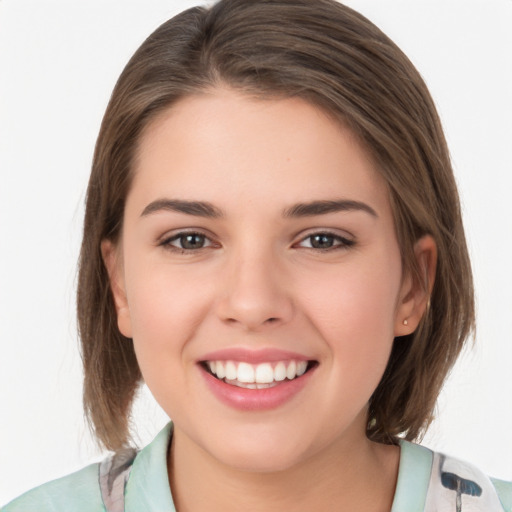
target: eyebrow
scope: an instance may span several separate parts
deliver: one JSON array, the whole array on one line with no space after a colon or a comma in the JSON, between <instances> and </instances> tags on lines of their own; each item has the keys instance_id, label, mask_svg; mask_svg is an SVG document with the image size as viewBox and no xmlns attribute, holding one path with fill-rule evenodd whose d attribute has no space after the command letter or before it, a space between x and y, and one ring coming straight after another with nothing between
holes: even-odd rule
<instances>
[{"instance_id":1,"label":"eyebrow","mask_svg":"<svg viewBox=\"0 0 512 512\"><path fill-rule=\"evenodd\" d=\"M142 217L161 211L171 211L196 216L208 218L218 218L223 217L222 211L209 202L199 201L192 201L172 199L159 199L146 206L141 214Z\"/></svg>"},{"instance_id":2,"label":"eyebrow","mask_svg":"<svg viewBox=\"0 0 512 512\"><path fill-rule=\"evenodd\" d=\"M378 215L374 209L365 203L358 201L340 199L342 200L320 200L304 203L298 203L283 210L283 217L288 218L296 218L322 215L332 213L350 211L364 211L377 219ZM189 215L216 219L224 217L223 211L207 201L193 201L173 199L159 199L148 204L141 213L141 217L147 216L162 211L169 211L181 213Z\"/></svg>"},{"instance_id":3,"label":"eyebrow","mask_svg":"<svg viewBox=\"0 0 512 512\"><path fill-rule=\"evenodd\" d=\"M362 211L367 213L374 217L378 218L377 212L367 204L359 201L342 199L340 200L321 200L304 203L298 203L284 210L283 215L285 217L304 217L320 215L331 213L350 211Z\"/></svg>"}]
</instances>

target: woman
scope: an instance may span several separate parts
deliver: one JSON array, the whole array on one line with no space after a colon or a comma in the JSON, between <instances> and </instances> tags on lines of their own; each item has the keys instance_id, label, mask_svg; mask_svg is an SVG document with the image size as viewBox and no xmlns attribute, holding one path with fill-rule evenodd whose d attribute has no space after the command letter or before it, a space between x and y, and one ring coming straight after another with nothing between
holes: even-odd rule
<instances>
[{"instance_id":1,"label":"woman","mask_svg":"<svg viewBox=\"0 0 512 512\"><path fill-rule=\"evenodd\" d=\"M119 456L101 466L100 487L91 485L91 468L72 478L85 478L84 493L99 504L114 507L127 480L126 499L145 500L149 483L159 479L157 507L176 505L178 510L244 508L271 510L272 506L310 509L313 503L324 509L411 510L411 506L431 507L444 500L459 508L464 500L498 511L508 491L477 473L471 480L465 472L472 470L434 454L421 463L423 451L398 441L400 434L413 441L428 425L439 389L473 325L471 278L457 196L446 147L434 107L421 79L405 57L381 32L356 13L331 2L220 2L209 11L192 9L159 28L136 53L121 76L106 114L98 141L89 188L79 284L79 315L86 377L85 402L99 439ZM129 409L141 376L174 422L172 439L167 429L159 438L157 453L166 454L167 471L145 460L155 447L136 456L125 450ZM406 466L423 475L419 487L403 484ZM50 485L23 499L62 496ZM440 468L434 484L423 469ZM128 508L151 504L143 501L126 502ZM220 489L213 504L204 500ZM52 485L70 486L70 479Z\"/></svg>"}]
</instances>

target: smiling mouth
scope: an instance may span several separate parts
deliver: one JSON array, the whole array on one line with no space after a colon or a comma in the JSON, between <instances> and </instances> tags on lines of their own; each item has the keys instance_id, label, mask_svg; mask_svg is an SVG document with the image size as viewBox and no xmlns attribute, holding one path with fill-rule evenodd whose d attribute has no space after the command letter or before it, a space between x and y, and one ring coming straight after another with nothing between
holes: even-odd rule
<instances>
[{"instance_id":1,"label":"smiling mouth","mask_svg":"<svg viewBox=\"0 0 512 512\"><path fill-rule=\"evenodd\" d=\"M275 387L281 383L298 379L318 364L316 361L293 360L252 364L246 362L217 360L202 362L203 368L214 377L226 383L237 387L249 389L262 389Z\"/></svg>"}]
</instances>

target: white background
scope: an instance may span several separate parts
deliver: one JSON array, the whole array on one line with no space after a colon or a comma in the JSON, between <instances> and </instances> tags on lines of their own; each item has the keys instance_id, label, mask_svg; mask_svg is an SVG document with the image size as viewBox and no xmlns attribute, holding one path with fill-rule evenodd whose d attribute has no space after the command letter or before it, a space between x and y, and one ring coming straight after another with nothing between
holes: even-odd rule
<instances>
[{"instance_id":1,"label":"white background","mask_svg":"<svg viewBox=\"0 0 512 512\"><path fill-rule=\"evenodd\" d=\"M83 420L81 408L81 373L74 319L75 268L81 231L82 207L93 148L100 121L115 81L129 57L147 35L168 17L196 2L163 0L0 0L0 503L4 503L26 489L79 468L102 457L94 447ZM351 0L346 2L370 18L398 43L423 74L439 108L451 149L462 197L467 233L473 260L478 300L478 332L476 347L459 362L441 397L437 421L423 443L471 461L491 475L512 480L512 61L512 0ZM147 443L167 420L144 392L135 416L141 445Z\"/></svg>"}]
</instances>

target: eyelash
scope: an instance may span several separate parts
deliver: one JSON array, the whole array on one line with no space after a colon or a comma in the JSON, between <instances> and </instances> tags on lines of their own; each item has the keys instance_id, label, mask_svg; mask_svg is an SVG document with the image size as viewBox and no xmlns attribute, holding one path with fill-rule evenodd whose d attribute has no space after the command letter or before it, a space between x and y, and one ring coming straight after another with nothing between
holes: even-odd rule
<instances>
[{"instance_id":1,"label":"eyelash","mask_svg":"<svg viewBox=\"0 0 512 512\"><path fill-rule=\"evenodd\" d=\"M332 239L334 245L330 247L303 247L310 250L325 252L339 250L345 250L355 245L356 242L353 240L342 236L338 234L327 231L317 231L307 235L307 236L302 238L298 244L295 244L296 246L301 244L307 240L311 240L315 237L322 237Z\"/></svg>"},{"instance_id":2,"label":"eyelash","mask_svg":"<svg viewBox=\"0 0 512 512\"><path fill-rule=\"evenodd\" d=\"M183 231L164 239L158 245L163 247L171 251L178 252L181 254L189 254L213 247L218 247L218 244L212 241L208 236L203 233L195 231ZM298 243L294 244L293 247L299 247L307 240L311 240L315 237L322 237L332 239L333 246L327 247L308 247L302 246L303 248L317 252L324 252L347 249L355 245L355 241L328 231L318 231L309 234L301 239ZM209 243L197 248L188 248L175 246L171 242L179 241L182 245L187 237L192 237L194 236L203 238L203 243L207 241Z\"/></svg>"},{"instance_id":3,"label":"eyelash","mask_svg":"<svg viewBox=\"0 0 512 512\"><path fill-rule=\"evenodd\" d=\"M211 241L209 237L203 233L196 231L183 231L166 238L159 243L159 245L171 251L178 252L184 254L196 252L218 245ZM192 236L200 237L209 242L208 245L193 249L191 248L177 247L179 246L172 245L172 242L177 241L183 243L186 237L194 237Z\"/></svg>"}]
</instances>

